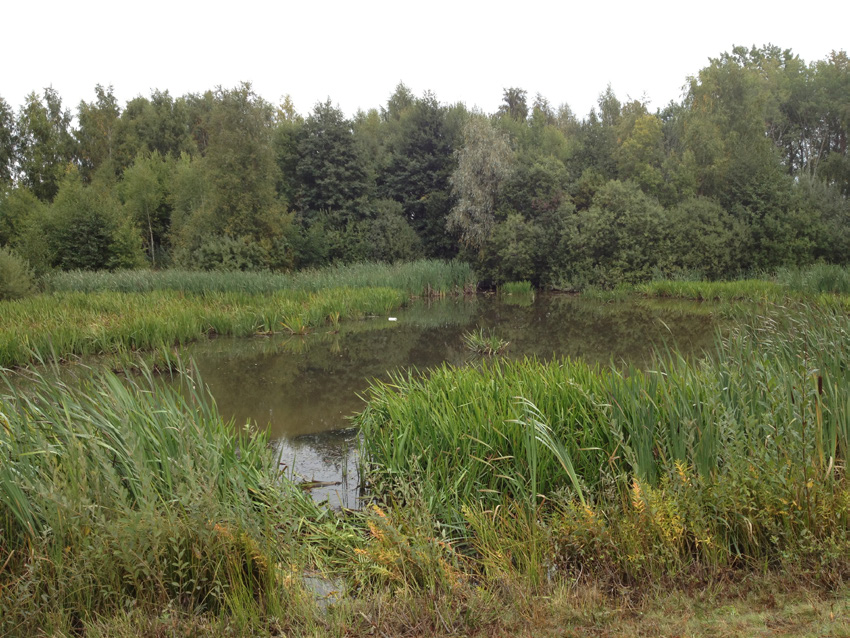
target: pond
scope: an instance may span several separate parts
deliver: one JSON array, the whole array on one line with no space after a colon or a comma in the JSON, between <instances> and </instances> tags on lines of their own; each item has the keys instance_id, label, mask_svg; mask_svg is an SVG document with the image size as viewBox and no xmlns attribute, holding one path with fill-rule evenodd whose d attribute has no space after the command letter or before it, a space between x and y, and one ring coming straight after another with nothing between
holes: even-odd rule
<instances>
[{"instance_id":1,"label":"pond","mask_svg":"<svg viewBox=\"0 0 850 638\"><path fill-rule=\"evenodd\" d=\"M458 365L480 359L465 348L462 334L480 327L511 343L502 357L517 358L532 356L542 359L565 356L584 359L592 363L645 366L651 361L655 347L673 347L689 357L713 346L717 322L710 305L686 302L635 299L623 302L608 303L571 296L541 295L500 300L491 296L462 299L417 300L392 315L341 324L339 333L319 332L305 336L282 336L249 339L221 338L194 344L188 348L223 415L240 423L250 421L268 430L278 449L282 471L296 480L310 482L314 497L336 506L356 508L359 492L357 432L349 426L348 417L363 407L363 396L373 379L387 380L390 371L412 369L423 371L446 362Z\"/></svg>"}]
</instances>

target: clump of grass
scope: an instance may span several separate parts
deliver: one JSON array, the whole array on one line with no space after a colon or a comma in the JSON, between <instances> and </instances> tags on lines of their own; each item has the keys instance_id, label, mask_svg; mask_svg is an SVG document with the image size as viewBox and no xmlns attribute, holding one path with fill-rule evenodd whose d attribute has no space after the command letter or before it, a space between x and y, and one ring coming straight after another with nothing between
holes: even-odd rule
<instances>
[{"instance_id":1,"label":"clump of grass","mask_svg":"<svg viewBox=\"0 0 850 638\"><path fill-rule=\"evenodd\" d=\"M486 332L484 328L479 328L478 330L466 332L462 336L465 347L469 350L478 354L489 356L501 354L507 349L510 343L497 336L492 329Z\"/></svg>"},{"instance_id":2,"label":"clump of grass","mask_svg":"<svg viewBox=\"0 0 850 638\"><path fill-rule=\"evenodd\" d=\"M525 281L507 282L499 287L499 293L505 295L530 295L534 293L534 289L530 281Z\"/></svg>"},{"instance_id":3,"label":"clump of grass","mask_svg":"<svg viewBox=\"0 0 850 638\"><path fill-rule=\"evenodd\" d=\"M305 323L304 317L297 315L292 317L288 317L283 321L279 322L281 326L288 334L302 336L309 334L310 330L310 326Z\"/></svg>"},{"instance_id":4,"label":"clump of grass","mask_svg":"<svg viewBox=\"0 0 850 638\"><path fill-rule=\"evenodd\" d=\"M331 331L334 333L338 333L340 328L340 313L337 311L333 311L328 314L327 320L331 327Z\"/></svg>"}]
</instances>

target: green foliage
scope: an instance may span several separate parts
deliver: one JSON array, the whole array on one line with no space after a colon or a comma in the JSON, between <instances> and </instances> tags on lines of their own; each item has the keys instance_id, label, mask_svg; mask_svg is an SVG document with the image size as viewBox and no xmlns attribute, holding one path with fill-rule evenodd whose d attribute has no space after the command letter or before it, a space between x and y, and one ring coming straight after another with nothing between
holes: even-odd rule
<instances>
[{"instance_id":1,"label":"green foliage","mask_svg":"<svg viewBox=\"0 0 850 638\"><path fill-rule=\"evenodd\" d=\"M190 260L191 267L201 270L240 271L254 271L263 270L273 265L279 268L287 265L287 249L285 241L281 240L270 246L271 250L266 250L263 244L256 242L252 242L249 238L237 239L226 236L207 236L196 243L190 258L182 253L177 253L181 261ZM264 242L267 246L270 242Z\"/></svg>"},{"instance_id":2,"label":"green foliage","mask_svg":"<svg viewBox=\"0 0 850 638\"><path fill-rule=\"evenodd\" d=\"M383 262L412 261L422 256L422 242L408 221L401 204L391 200L378 200L370 203L371 212L365 220L355 225L351 240L347 236L345 241L354 244L355 258L348 261L374 261Z\"/></svg>"},{"instance_id":3,"label":"green foliage","mask_svg":"<svg viewBox=\"0 0 850 638\"><path fill-rule=\"evenodd\" d=\"M302 212L308 216L320 211L348 211L356 200L366 193L365 174L353 135L351 122L344 117L343 113L329 101L317 104L300 129L298 147L299 159L296 171L299 184L298 203Z\"/></svg>"},{"instance_id":4,"label":"green foliage","mask_svg":"<svg viewBox=\"0 0 850 638\"><path fill-rule=\"evenodd\" d=\"M115 150L120 111L117 100L114 95L112 86L104 87L98 84L95 88L96 100L90 103L83 101L79 105L77 118L79 127L74 132L77 144L76 149L81 175L86 182L91 182L95 173L102 169L114 174L117 168L114 162Z\"/></svg>"},{"instance_id":5,"label":"green foliage","mask_svg":"<svg viewBox=\"0 0 850 638\"><path fill-rule=\"evenodd\" d=\"M12 184L15 167L14 168L16 136L15 129L15 119L12 109L6 100L0 95L0 192Z\"/></svg>"},{"instance_id":6,"label":"green foliage","mask_svg":"<svg viewBox=\"0 0 850 638\"><path fill-rule=\"evenodd\" d=\"M133 164L124 171L120 191L126 209L136 226L141 229L148 256L153 268L157 266L157 253L163 252L171 216L171 210L168 204L169 181L172 165L156 151L149 156L137 156Z\"/></svg>"},{"instance_id":7,"label":"green foliage","mask_svg":"<svg viewBox=\"0 0 850 638\"><path fill-rule=\"evenodd\" d=\"M554 237L548 234L543 226L532 221L528 221L519 213L510 213L504 222L497 225L483 248L482 253L476 263L476 267L483 281L498 286L507 281L522 280L532 280L540 284L541 273L547 272Z\"/></svg>"},{"instance_id":8,"label":"green foliage","mask_svg":"<svg viewBox=\"0 0 850 638\"><path fill-rule=\"evenodd\" d=\"M160 90L119 105L110 87L95 86L95 100L80 103L75 124L55 90L30 95L16 113L0 100L0 193L0 241L14 246L40 273L60 262L45 230L51 215L14 198L27 191L46 204L52 202L71 165L76 166L84 184L109 200L119 199L136 225L152 267L288 269L358 261L462 256L478 266L487 285L528 277L535 285L571 289L644 281L655 268L678 277L684 270L714 277L823 262L844 264L850 257L847 198L850 191L847 100L850 72L846 51L833 51L825 59L807 64L791 51L768 45L724 52L689 78L683 99L651 114L644 101L619 99L609 85L589 114L579 120L566 104L555 109L544 96L506 87L502 106L491 116L469 112L463 104L443 104L430 91L419 97L401 83L383 107L359 111L350 119L328 99L302 118L287 95L277 107L258 96L249 84L173 98ZM649 198L628 203L635 215L610 201L611 181L631 184ZM645 202L653 200L665 208L661 237ZM400 204L402 213L388 207L387 199Z\"/></svg>"},{"instance_id":9,"label":"green foliage","mask_svg":"<svg viewBox=\"0 0 850 638\"><path fill-rule=\"evenodd\" d=\"M666 229L669 245L667 252L659 261L659 265L665 270L676 272L698 271L710 279L729 278L739 271L744 260L743 252L749 244L746 225L736 219L715 202L705 198L692 198L682 202L669 211L669 221Z\"/></svg>"},{"instance_id":10,"label":"green foliage","mask_svg":"<svg viewBox=\"0 0 850 638\"><path fill-rule=\"evenodd\" d=\"M570 216L563 231L558 257L560 261L556 275L574 287L589 285L611 287L621 282L632 283L649 279L665 249L662 242L666 225L666 213L656 200L646 195L632 182L611 181L598 191L590 208Z\"/></svg>"},{"instance_id":11,"label":"green foliage","mask_svg":"<svg viewBox=\"0 0 850 638\"><path fill-rule=\"evenodd\" d=\"M138 96L128 101L120 115L114 134L111 159L117 171L122 171L133 163L139 154L146 156L156 152L162 157L176 159L183 153L198 153L198 146L191 136L194 115L186 97L175 99L167 91L153 90L150 98Z\"/></svg>"},{"instance_id":12,"label":"green foliage","mask_svg":"<svg viewBox=\"0 0 850 638\"><path fill-rule=\"evenodd\" d=\"M62 108L61 99L55 89L49 88L44 91L43 101L34 92L27 96L25 104L19 112L16 123L16 136L18 171L21 184L29 189L42 201L51 201L56 194L68 163L73 159L73 139L70 132L71 118L70 112Z\"/></svg>"},{"instance_id":13,"label":"green foliage","mask_svg":"<svg viewBox=\"0 0 850 638\"><path fill-rule=\"evenodd\" d=\"M792 179L782 171L771 151L771 159L763 162L745 162L743 166L736 166L741 170L728 176L729 194L725 198L731 214L743 223L749 232L741 265L743 269L767 270L782 265L795 264L802 265L811 261L817 230L818 220L812 220L794 205Z\"/></svg>"},{"instance_id":14,"label":"green foliage","mask_svg":"<svg viewBox=\"0 0 850 638\"><path fill-rule=\"evenodd\" d=\"M286 237L292 218L277 197L278 169L271 143L273 116L273 108L254 93L249 83L231 90L219 90L212 98L212 104L204 126L206 153L202 160L193 160L185 156L177 163L172 199L175 210L173 239L176 249L175 258L180 265L203 268L285 268L292 265L292 256L288 254Z\"/></svg>"},{"instance_id":15,"label":"green foliage","mask_svg":"<svg viewBox=\"0 0 850 638\"><path fill-rule=\"evenodd\" d=\"M617 164L619 178L632 180L638 184L645 193L660 198L665 185L662 165L665 158L663 133L661 119L657 116L649 114L642 103L635 101L624 106L622 119L618 125L618 146L614 154Z\"/></svg>"},{"instance_id":16,"label":"green foliage","mask_svg":"<svg viewBox=\"0 0 850 638\"><path fill-rule=\"evenodd\" d=\"M556 157L550 156L523 155L518 157L514 170L503 186L500 202L502 208L515 211L530 219L548 224L570 199L569 195L570 181L566 167Z\"/></svg>"},{"instance_id":17,"label":"green foliage","mask_svg":"<svg viewBox=\"0 0 850 638\"><path fill-rule=\"evenodd\" d=\"M0 301L21 298L34 292L35 288L34 277L26 261L19 258L5 248L0 247Z\"/></svg>"},{"instance_id":18,"label":"green foliage","mask_svg":"<svg viewBox=\"0 0 850 638\"><path fill-rule=\"evenodd\" d=\"M503 102L498 109L498 113L518 121L524 121L528 116L529 111L527 101L527 91L514 87L504 89L503 94Z\"/></svg>"},{"instance_id":19,"label":"green foliage","mask_svg":"<svg viewBox=\"0 0 850 638\"><path fill-rule=\"evenodd\" d=\"M140 237L135 226L121 214L120 204L109 193L97 188L84 188L78 174L72 170L63 180L57 195L47 214L37 221L38 227L30 232L41 232L46 242L48 265L65 270L78 269L86 270L127 268L138 267L143 260Z\"/></svg>"},{"instance_id":20,"label":"green foliage","mask_svg":"<svg viewBox=\"0 0 850 638\"><path fill-rule=\"evenodd\" d=\"M800 175L793 193L794 199L792 204L797 210L797 214L808 222L807 234L813 239L813 257L830 263L845 264L850 262L850 200L841 194L838 187L826 183L807 174Z\"/></svg>"},{"instance_id":21,"label":"green foliage","mask_svg":"<svg viewBox=\"0 0 850 638\"><path fill-rule=\"evenodd\" d=\"M43 210L43 205L32 192L25 188L17 187L0 192L0 245L18 246L23 243L27 228L33 219L39 217L39 211Z\"/></svg>"},{"instance_id":22,"label":"green foliage","mask_svg":"<svg viewBox=\"0 0 850 638\"><path fill-rule=\"evenodd\" d=\"M455 167L454 147L461 133L449 117L449 110L440 104L432 93L426 93L422 98L413 100L407 107L397 112L397 120L393 122L393 130L388 136L386 167L378 174L378 192L401 203L406 217L426 245L435 247L429 251L429 256L445 256L437 250L445 241L447 216L451 206L449 178Z\"/></svg>"}]
</instances>

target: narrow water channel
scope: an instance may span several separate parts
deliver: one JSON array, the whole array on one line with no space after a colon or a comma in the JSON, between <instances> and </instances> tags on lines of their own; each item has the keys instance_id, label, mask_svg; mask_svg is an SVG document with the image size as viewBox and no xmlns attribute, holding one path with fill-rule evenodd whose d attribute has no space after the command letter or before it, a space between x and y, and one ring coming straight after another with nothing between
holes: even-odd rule
<instances>
[{"instance_id":1,"label":"narrow water channel","mask_svg":"<svg viewBox=\"0 0 850 638\"><path fill-rule=\"evenodd\" d=\"M570 296L542 296L501 300L483 295L473 299L416 301L393 315L342 324L340 333L318 332L309 335L243 339L221 338L195 344L188 348L223 415L240 423L250 421L268 430L278 449L281 468L296 480L314 483L313 496L334 506L356 507L359 487L356 431L349 427L348 417L363 407L363 395L373 379L386 379L390 371L412 369L423 371L446 362L459 365L476 359L463 345L463 333L482 327L511 343L503 357L580 357L592 363L645 366L651 361L655 346L675 348L690 357L712 346L716 326L711 307L703 304L650 300L605 303Z\"/></svg>"}]
</instances>

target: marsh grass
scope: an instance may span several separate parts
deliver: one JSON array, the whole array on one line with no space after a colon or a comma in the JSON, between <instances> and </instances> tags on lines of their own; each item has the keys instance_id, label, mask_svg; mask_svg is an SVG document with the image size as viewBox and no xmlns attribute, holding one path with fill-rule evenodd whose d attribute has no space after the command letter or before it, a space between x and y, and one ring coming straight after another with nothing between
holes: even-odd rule
<instances>
[{"instance_id":1,"label":"marsh grass","mask_svg":"<svg viewBox=\"0 0 850 638\"><path fill-rule=\"evenodd\" d=\"M850 323L843 309L773 307L721 338L711 358L688 363L671 352L649 371L615 371L574 361L484 361L473 367L437 369L429 376L398 374L386 384L375 384L360 423L369 457L372 505L343 515L317 506L277 473L266 440L222 419L196 371L178 359L169 367L182 390L163 386L149 370L119 376L101 371L72 384L27 368L31 384L0 392L0 633L14 635L159 635L177 632L200 635L392 635L416 629L436 635L523 633L562 635L566 626L600 627L642 628L601 591L627 592L629 608L655 613L652 628L674 627L640 600L677 587L714 591L720 582L785 571L821 590L839 590L847 567L850 500L846 479L850 409L845 362L850 344ZM304 573L326 575L341 588L341 600L324 610L302 584ZM839 628L842 611L819 601L818 627Z\"/></svg>"},{"instance_id":2,"label":"marsh grass","mask_svg":"<svg viewBox=\"0 0 850 638\"><path fill-rule=\"evenodd\" d=\"M442 296L474 292L477 282L469 265L459 261L420 260L413 262L394 264L371 263L342 265L287 274L282 273L233 271L135 270L108 272L77 271L55 273L47 279L48 289L57 292L149 292L167 290L199 295L223 293L241 293L255 295L292 291L312 293L331 288L394 288L415 296Z\"/></svg>"},{"instance_id":3,"label":"marsh grass","mask_svg":"<svg viewBox=\"0 0 850 638\"><path fill-rule=\"evenodd\" d=\"M492 329L486 332L483 327L476 330L466 332L462 335L462 339L466 348L474 353L486 356L491 356L503 353L511 343L497 336Z\"/></svg>"},{"instance_id":4,"label":"marsh grass","mask_svg":"<svg viewBox=\"0 0 850 638\"><path fill-rule=\"evenodd\" d=\"M846 295L850 294L850 267L825 264L819 264L803 268L780 268L775 275L776 282L792 291L810 293L808 294L830 293Z\"/></svg>"},{"instance_id":5,"label":"marsh grass","mask_svg":"<svg viewBox=\"0 0 850 638\"><path fill-rule=\"evenodd\" d=\"M0 366L22 365L32 360L33 352L50 353L60 359L81 355L118 354L143 350L163 350L216 334L242 336L280 332L282 323L300 326L299 331L323 325L330 313L339 313L340 319L355 319L385 313L404 304L408 297L400 290L384 288L357 288L353 289L325 289L318 292L285 291L269 294L226 292L194 295L168 290L161 290L144 293L58 293L33 297L13 302L0 302Z\"/></svg>"},{"instance_id":6,"label":"marsh grass","mask_svg":"<svg viewBox=\"0 0 850 638\"><path fill-rule=\"evenodd\" d=\"M788 289L776 282L760 279L750 279L733 281L697 281L675 280L659 280L637 285L634 290L640 294L648 296L689 299L704 301L729 302L742 301L765 302L779 302L788 296Z\"/></svg>"},{"instance_id":7,"label":"marsh grass","mask_svg":"<svg viewBox=\"0 0 850 638\"><path fill-rule=\"evenodd\" d=\"M772 273L761 273L751 278L728 281L707 281L694 278L658 279L637 286L633 289L641 294L651 296L725 302L729 301L736 302L743 301L777 303L787 298L799 301L803 299L814 299L821 295L834 295L845 296L850 295L850 267L826 264L816 264L805 267L783 267Z\"/></svg>"},{"instance_id":8,"label":"marsh grass","mask_svg":"<svg viewBox=\"0 0 850 638\"><path fill-rule=\"evenodd\" d=\"M70 384L31 369L25 392L10 384L0 391L0 554L5 564L0 573L0 635L30 635L68 632L102 614L178 601L181 608L232 615L246 605L258 613L284 615L298 606L299 586L285 583L277 565L302 560L282 540L296 533L298 522L316 507L273 471L273 453L263 435L245 431L222 419L193 367L179 364L175 373L176 388L160 383L150 371L122 378L108 372L95 372Z\"/></svg>"},{"instance_id":9,"label":"marsh grass","mask_svg":"<svg viewBox=\"0 0 850 638\"><path fill-rule=\"evenodd\" d=\"M57 293L52 310L35 303L26 314L0 304L0 335L21 334L23 359L39 361L27 344L46 351L65 334L65 351L112 351L117 365L135 356L133 348L161 344L162 373L173 375L181 389L165 387L144 363L131 374L79 374L72 384L44 371L64 350L24 373L30 382L0 390L0 635L492 635L588 633L671 633L748 635L779 624L794 633L841 634L847 618L846 576L850 570L850 493L846 475L850 436L850 301L828 287L804 303L786 284L680 288L673 296L765 302L736 314L737 326L718 334L714 351L697 361L667 351L647 370L606 368L566 359L551 362L484 360L463 368L444 366L428 374L397 373L386 383L373 383L366 409L358 417L372 503L359 512L336 513L318 506L278 474L265 437L222 419L195 369L170 353L172 344L213 332L247 334L275 330L295 316L303 325L335 327L336 320L388 311L410 292L341 289L240 292ZM325 575L342 589L340 601L323 608L304 587L304 573ZM731 602L714 594L750 581ZM781 589L798 592L785 602Z\"/></svg>"},{"instance_id":10,"label":"marsh grass","mask_svg":"<svg viewBox=\"0 0 850 638\"><path fill-rule=\"evenodd\" d=\"M431 513L460 541L477 535L466 513L474 506L504 512L505 502L523 502L533 509L549 502L551 530L564 530L558 537L559 558L565 569L585 569L592 559L632 578L673 573L694 564L713 570L730 566L769 564L785 559L821 561L824 572L845 569L850 527L850 494L845 477L850 431L850 377L845 363L850 353L850 322L844 312L798 304L792 307L772 307L717 341L716 353L692 363L671 352L659 359L650 371L593 368L580 361L496 361L465 368L439 367L426 378L400 375L371 387L367 409L356 419L363 432L365 468L378 491L402 478L419 482ZM530 436L528 423L545 423L552 445L538 435Z\"/></svg>"}]
</instances>

